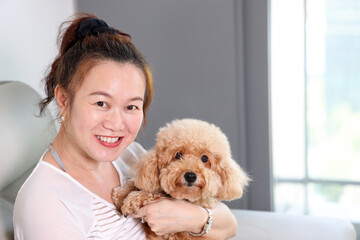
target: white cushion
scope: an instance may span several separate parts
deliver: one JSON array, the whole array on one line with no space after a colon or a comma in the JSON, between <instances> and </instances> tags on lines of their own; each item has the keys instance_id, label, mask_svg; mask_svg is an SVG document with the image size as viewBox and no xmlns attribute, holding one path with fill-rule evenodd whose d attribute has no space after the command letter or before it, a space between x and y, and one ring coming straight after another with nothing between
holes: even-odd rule
<instances>
[{"instance_id":1,"label":"white cushion","mask_svg":"<svg viewBox=\"0 0 360 240\"><path fill-rule=\"evenodd\" d=\"M0 174L0 191L18 178L37 162L51 140L54 136L55 128L49 115L43 118L34 116L39 113L37 105L40 99L39 94L34 90L25 84L18 82L0 82L0 132L1 136L0 141L0 159L1 163Z\"/></svg>"},{"instance_id":2,"label":"white cushion","mask_svg":"<svg viewBox=\"0 0 360 240\"><path fill-rule=\"evenodd\" d=\"M231 209L237 219L238 225L237 236L231 239L236 240L298 240L356 240L356 233L353 225L349 222L344 220L324 217L300 216L268 212L257 211L239 210Z\"/></svg>"},{"instance_id":3,"label":"white cushion","mask_svg":"<svg viewBox=\"0 0 360 240\"><path fill-rule=\"evenodd\" d=\"M13 206L17 192L54 137L56 133L54 122L48 110L45 117L36 117L39 113L37 105L40 100L39 94L30 87L23 83L19 82L0 82L0 135L1 133L0 143L0 239L4 240L13 239L13 226L12 222L13 216Z\"/></svg>"}]
</instances>

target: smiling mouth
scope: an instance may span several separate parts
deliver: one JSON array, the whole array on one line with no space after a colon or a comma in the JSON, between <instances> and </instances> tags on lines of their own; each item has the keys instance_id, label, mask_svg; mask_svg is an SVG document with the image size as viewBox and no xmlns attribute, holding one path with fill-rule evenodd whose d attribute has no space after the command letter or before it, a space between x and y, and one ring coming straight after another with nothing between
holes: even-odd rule
<instances>
[{"instance_id":1,"label":"smiling mouth","mask_svg":"<svg viewBox=\"0 0 360 240\"><path fill-rule=\"evenodd\" d=\"M98 139L99 140L102 142L107 143L114 143L118 142L121 138L122 137L107 137L96 135L96 136Z\"/></svg>"}]
</instances>

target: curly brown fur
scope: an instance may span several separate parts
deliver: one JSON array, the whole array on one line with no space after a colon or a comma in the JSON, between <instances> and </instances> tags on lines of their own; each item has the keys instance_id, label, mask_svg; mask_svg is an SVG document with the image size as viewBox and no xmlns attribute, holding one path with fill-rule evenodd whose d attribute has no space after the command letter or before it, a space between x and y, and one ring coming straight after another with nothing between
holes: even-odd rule
<instances>
[{"instance_id":1,"label":"curly brown fur","mask_svg":"<svg viewBox=\"0 0 360 240\"><path fill-rule=\"evenodd\" d=\"M214 208L218 201L226 200L229 201L241 197L243 193L244 187L248 185L249 179L247 175L232 158L229 143L227 138L217 126L200 120L192 119L183 119L181 120L175 120L159 130L155 147L147 152L136 165L134 182L124 188L128 190L122 190L118 193L119 189L114 190L114 201L119 210L126 214L130 214L134 212L151 200L161 197L164 193L176 199L184 199L206 208ZM185 233L172 234L169 239L200 239ZM146 228L147 239L168 239L154 234L153 234ZM124 201L122 198L126 196L125 192L132 188L134 185L138 190L129 194Z\"/></svg>"},{"instance_id":2,"label":"curly brown fur","mask_svg":"<svg viewBox=\"0 0 360 240\"><path fill-rule=\"evenodd\" d=\"M123 214L121 210L121 207L123 204L124 199L128 196L130 192L137 190L138 189L134 186L134 182L132 181L128 181L125 186L118 186L113 189L112 194L112 198L113 202L121 214Z\"/></svg>"}]
</instances>

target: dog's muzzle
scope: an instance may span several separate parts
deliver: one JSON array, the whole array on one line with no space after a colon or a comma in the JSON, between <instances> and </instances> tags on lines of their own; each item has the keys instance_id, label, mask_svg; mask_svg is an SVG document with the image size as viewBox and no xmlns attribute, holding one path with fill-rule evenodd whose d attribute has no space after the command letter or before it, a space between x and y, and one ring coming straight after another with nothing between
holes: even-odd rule
<instances>
[{"instance_id":1,"label":"dog's muzzle","mask_svg":"<svg viewBox=\"0 0 360 240\"><path fill-rule=\"evenodd\" d=\"M196 180L197 178L197 177L196 173L192 172L187 172L184 174L184 178L186 182L187 186L192 186Z\"/></svg>"}]
</instances>

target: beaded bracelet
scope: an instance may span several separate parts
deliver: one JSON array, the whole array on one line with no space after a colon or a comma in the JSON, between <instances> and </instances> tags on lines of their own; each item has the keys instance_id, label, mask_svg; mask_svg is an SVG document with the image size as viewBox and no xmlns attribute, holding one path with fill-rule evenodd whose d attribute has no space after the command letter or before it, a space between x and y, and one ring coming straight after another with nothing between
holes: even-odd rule
<instances>
[{"instance_id":1,"label":"beaded bracelet","mask_svg":"<svg viewBox=\"0 0 360 240\"><path fill-rule=\"evenodd\" d=\"M208 219L204 226L203 227L201 232L199 233L188 232L193 236L201 236L207 233L211 230L213 223L213 215L211 210L207 208L203 208L207 211L208 215Z\"/></svg>"}]
</instances>

